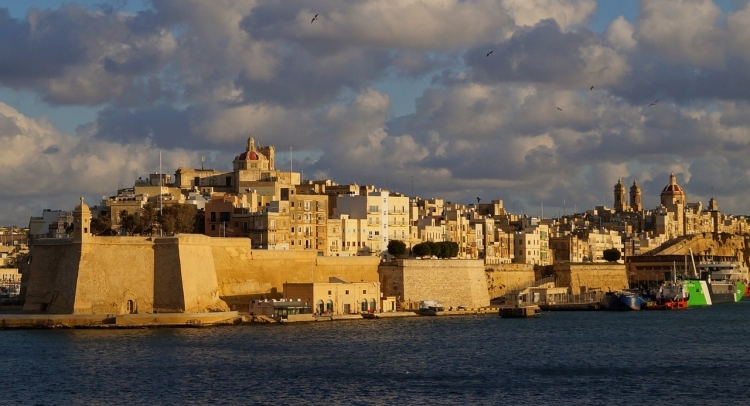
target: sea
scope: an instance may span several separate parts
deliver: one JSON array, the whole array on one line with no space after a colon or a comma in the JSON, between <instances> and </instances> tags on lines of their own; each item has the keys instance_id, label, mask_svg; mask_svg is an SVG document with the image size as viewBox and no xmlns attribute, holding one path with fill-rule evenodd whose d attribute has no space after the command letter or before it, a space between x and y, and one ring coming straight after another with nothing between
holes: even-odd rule
<instances>
[{"instance_id":1,"label":"sea","mask_svg":"<svg viewBox=\"0 0 750 406\"><path fill-rule=\"evenodd\" d=\"M420 317L368 320L194 328L21 330L0 330L0 405L519 405L750 405L750 373L747 341L750 336L750 301L673 311L608 312L604 311L544 312L534 319L507 319L495 315Z\"/></svg>"}]
</instances>

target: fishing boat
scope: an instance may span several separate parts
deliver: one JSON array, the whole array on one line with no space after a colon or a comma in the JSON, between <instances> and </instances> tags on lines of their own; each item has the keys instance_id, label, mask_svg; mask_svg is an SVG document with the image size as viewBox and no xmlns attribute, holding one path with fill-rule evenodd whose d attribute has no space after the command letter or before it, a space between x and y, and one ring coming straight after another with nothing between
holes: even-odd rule
<instances>
[{"instance_id":1,"label":"fishing boat","mask_svg":"<svg viewBox=\"0 0 750 406\"><path fill-rule=\"evenodd\" d=\"M688 287L684 280L677 281L676 264L673 263L673 267L670 281L666 281L658 287L649 292L649 301L647 301L644 308L648 310L674 310L687 308L690 295Z\"/></svg>"}]
</instances>

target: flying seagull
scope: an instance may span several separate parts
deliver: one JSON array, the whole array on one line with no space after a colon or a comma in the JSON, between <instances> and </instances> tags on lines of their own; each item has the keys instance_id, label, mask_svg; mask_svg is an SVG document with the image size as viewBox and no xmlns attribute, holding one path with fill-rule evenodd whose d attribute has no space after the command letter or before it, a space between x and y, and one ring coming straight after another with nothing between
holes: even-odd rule
<instances>
[{"instance_id":1,"label":"flying seagull","mask_svg":"<svg viewBox=\"0 0 750 406\"><path fill-rule=\"evenodd\" d=\"M492 49L491 51L490 51L486 54L486 58L487 57L493 53Z\"/></svg>"},{"instance_id":2,"label":"flying seagull","mask_svg":"<svg viewBox=\"0 0 750 406\"><path fill-rule=\"evenodd\" d=\"M318 19L318 14L314 14L316 15L312 18L311 23L312 23Z\"/></svg>"},{"instance_id":3,"label":"flying seagull","mask_svg":"<svg viewBox=\"0 0 750 406\"><path fill-rule=\"evenodd\" d=\"M590 90L593 90L594 88L593 84L590 88Z\"/></svg>"},{"instance_id":4,"label":"flying seagull","mask_svg":"<svg viewBox=\"0 0 750 406\"><path fill-rule=\"evenodd\" d=\"M557 107L557 110L562 111L563 111L561 108Z\"/></svg>"},{"instance_id":5,"label":"flying seagull","mask_svg":"<svg viewBox=\"0 0 750 406\"><path fill-rule=\"evenodd\" d=\"M659 100L658 99L656 100L649 105L649 107L656 105Z\"/></svg>"}]
</instances>

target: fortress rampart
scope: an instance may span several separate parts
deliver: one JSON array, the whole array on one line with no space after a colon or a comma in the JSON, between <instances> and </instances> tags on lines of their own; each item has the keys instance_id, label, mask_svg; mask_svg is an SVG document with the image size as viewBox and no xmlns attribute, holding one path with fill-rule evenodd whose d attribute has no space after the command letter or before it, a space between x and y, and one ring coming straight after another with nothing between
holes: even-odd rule
<instances>
[{"instance_id":1,"label":"fortress rampart","mask_svg":"<svg viewBox=\"0 0 750 406\"><path fill-rule=\"evenodd\" d=\"M411 302L417 302L423 300L439 300L447 307L465 306L475 308L489 305L489 297L487 287L487 280L484 270L484 260L432 260L400 259L387 263L381 264L379 269L381 286L384 296L396 296L400 301Z\"/></svg>"}]
</instances>

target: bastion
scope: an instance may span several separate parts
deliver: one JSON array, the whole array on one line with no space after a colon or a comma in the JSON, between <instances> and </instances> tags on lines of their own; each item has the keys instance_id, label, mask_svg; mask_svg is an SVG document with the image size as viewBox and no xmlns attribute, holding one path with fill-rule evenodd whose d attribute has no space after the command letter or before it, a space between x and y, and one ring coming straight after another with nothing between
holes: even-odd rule
<instances>
[{"instance_id":1,"label":"bastion","mask_svg":"<svg viewBox=\"0 0 750 406\"><path fill-rule=\"evenodd\" d=\"M490 298L488 292L487 279L483 260L433 259L401 259L381 264L379 269L381 288L385 296L395 296L408 307L413 306L423 300L438 300L446 307L465 306L471 308L489 306Z\"/></svg>"}]
</instances>

